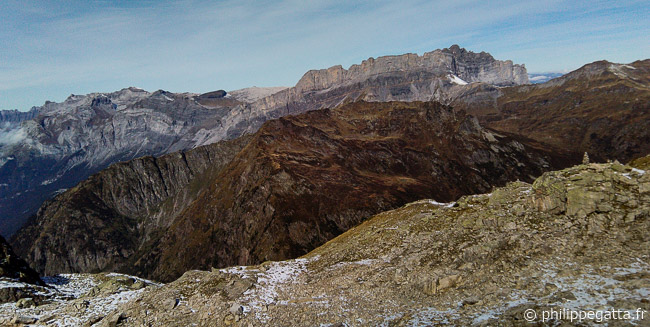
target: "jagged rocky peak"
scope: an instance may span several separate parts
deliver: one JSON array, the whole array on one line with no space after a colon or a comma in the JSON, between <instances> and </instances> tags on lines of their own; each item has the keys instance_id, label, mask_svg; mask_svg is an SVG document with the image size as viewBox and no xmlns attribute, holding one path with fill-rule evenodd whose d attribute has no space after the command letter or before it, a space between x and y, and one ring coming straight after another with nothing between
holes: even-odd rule
<instances>
[{"instance_id":1,"label":"jagged rocky peak","mask_svg":"<svg viewBox=\"0 0 650 327\"><path fill-rule=\"evenodd\" d=\"M1 129L9 126L7 125L19 125L23 121L32 119L38 115L40 107L32 107L29 111L25 112L20 111L15 109L11 110L0 110L0 123L4 123L4 126L0 126Z\"/></svg>"},{"instance_id":2,"label":"jagged rocky peak","mask_svg":"<svg viewBox=\"0 0 650 327\"><path fill-rule=\"evenodd\" d=\"M385 56L365 60L359 65L353 65L347 70L339 65L319 70L311 70L304 75L295 87L301 91L310 91L326 89L332 86L349 83L354 83L368 78L375 75L409 71L428 70L443 75L451 73L468 82L483 82L498 85L516 85L528 83L528 75L524 65L513 64L510 60L502 61L494 59L490 54L485 52L477 53L461 48L456 44L448 48L425 53L421 56L411 53L401 55Z\"/></svg>"}]
</instances>

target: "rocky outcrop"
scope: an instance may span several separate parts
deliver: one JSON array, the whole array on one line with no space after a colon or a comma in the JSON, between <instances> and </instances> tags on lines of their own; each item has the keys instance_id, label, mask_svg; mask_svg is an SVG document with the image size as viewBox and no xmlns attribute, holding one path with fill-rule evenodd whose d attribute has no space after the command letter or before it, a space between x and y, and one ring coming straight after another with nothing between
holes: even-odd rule
<instances>
[{"instance_id":1,"label":"rocky outcrop","mask_svg":"<svg viewBox=\"0 0 650 327\"><path fill-rule=\"evenodd\" d=\"M588 64L577 70L543 84L517 86L502 88L479 84L470 85L460 92L452 102L454 107L477 116L483 125L500 131L528 137L546 143L580 153L587 152L595 160L617 159L625 162L650 153L650 67L650 60L642 60L626 65L601 61Z\"/></svg>"},{"instance_id":2,"label":"rocky outcrop","mask_svg":"<svg viewBox=\"0 0 650 327\"><path fill-rule=\"evenodd\" d=\"M145 157L113 165L44 204L33 221L13 236L12 241L17 251L26 255L38 270L48 275L63 272L85 272L119 270L136 251L144 248L162 230L168 228L175 216L202 191L204 179L210 179L239 152L250 138L244 137L236 140L221 142L187 151L170 154L158 158Z\"/></svg>"},{"instance_id":3,"label":"rocky outcrop","mask_svg":"<svg viewBox=\"0 0 650 327\"><path fill-rule=\"evenodd\" d=\"M514 64L510 61L498 61L486 52L474 53L455 45L447 49L437 50L425 53L421 56L414 54L370 58L359 65L353 65L347 70L340 66L334 66L327 69L313 70L306 73L294 87L286 89L247 105L233 110L225 119L227 128L210 136L209 140L216 140L240 135L247 132L254 132L266 120L316 109L335 107L342 104L359 100L384 102L385 101L426 101L435 100L447 102L454 98L455 94L466 88L465 83L480 82L501 86L528 83L525 66Z\"/></svg>"},{"instance_id":4,"label":"rocky outcrop","mask_svg":"<svg viewBox=\"0 0 650 327\"><path fill-rule=\"evenodd\" d=\"M17 256L4 238L0 236L0 279L8 279L31 284L39 285L43 284L37 272L30 268L27 262Z\"/></svg>"},{"instance_id":5,"label":"rocky outcrop","mask_svg":"<svg viewBox=\"0 0 650 327\"><path fill-rule=\"evenodd\" d=\"M424 197L447 201L462 195L482 192L513 179L530 180L553 166L565 165L567 157L563 154L483 129L474 118L453 112L451 108L435 103L378 103L358 102L335 109L320 110L267 122L231 161L221 165L209 163L209 173L185 175L171 159L180 155L170 155L157 160L146 158L114 166L59 196L43 207L34 223L12 239L16 247L38 270L47 274L63 272L84 272L112 269L162 280L171 280L189 269L256 263L299 256L359 223L372 214Z\"/></svg>"},{"instance_id":6,"label":"rocky outcrop","mask_svg":"<svg viewBox=\"0 0 650 327\"><path fill-rule=\"evenodd\" d=\"M189 271L176 281L160 287L150 288L106 311L96 301L85 311L74 310L75 301L57 304L60 311L86 322L89 312L101 311L104 324L119 316L118 326L224 325L243 326L383 326L440 325L471 326L574 325L577 321L569 316L571 310L592 311L592 318L582 318L580 326L621 325L645 325L650 317L647 293L650 288L650 219L650 172L616 163L598 164L591 163L544 174L532 183L514 182L485 194L465 196L451 203L424 200L408 204L398 209L381 213L298 259L204 271ZM62 314L52 313L53 308L45 306L37 309L24 310L23 314L61 319ZM590 196L573 199L572 193Z\"/></svg>"}]
</instances>

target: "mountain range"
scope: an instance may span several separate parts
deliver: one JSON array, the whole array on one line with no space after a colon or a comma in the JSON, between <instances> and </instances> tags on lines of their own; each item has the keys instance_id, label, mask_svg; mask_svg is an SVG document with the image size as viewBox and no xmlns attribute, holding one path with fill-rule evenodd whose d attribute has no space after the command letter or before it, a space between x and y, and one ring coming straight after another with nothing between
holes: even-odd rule
<instances>
[{"instance_id":1,"label":"mountain range","mask_svg":"<svg viewBox=\"0 0 650 327\"><path fill-rule=\"evenodd\" d=\"M260 111L270 118L257 133L157 158L147 157L111 166L44 204L32 222L11 239L16 251L42 273L120 271L164 281L173 280L189 269L242 265L291 258L304 254L376 213L425 197L450 202L462 195L488 191L511 180L531 180L545 171L578 163L585 151L594 159L632 159L648 152L648 91L647 86L648 60L625 65L597 62L545 84L500 86L478 82L458 85L450 75L437 76L436 82L447 79L447 106L434 102L383 101L389 98L362 100L369 94L392 94L373 91L391 89L393 85L376 86L377 76L363 88L345 78L331 81L342 74L353 81L359 74L348 75L339 68L308 72L294 88L285 89L245 106L276 108L272 104L283 98L284 108L332 103L336 107L272 119L274 109ZM228 101L223 91L198 97ZM252 128L230 123L238 133L245 134ZM411 76L408 71L397 71L383 76ZM307 93L316 83L327 90ZM403 95L419 96L416 85ZM291 94L311 94L296 101ZM420 62L399 57L419 68Z\"/></svg>"},{"instance_id":2,"label":"mountain range","mask_svg":"<svg viewBox=\"0 0 650 327\"><path fill-rule=\"evenodd\" d=\"M422 55L410 54L371 58L346 70L339 66L307 72L294 87L265 89L255 88L231 92L212 92L201 95L190 93L176 94L160 90L152 93L136 88L128 88L112 93L97 93L86 95L72 95L61 103L48 102L43 106L32 109L31 114L13 118L20 121L4 132L8 141L0 144L0 218L1 235L11 235L33 215L44 201L113 163L147 155L157 156L237 137L254 132L267 120L320 108L333 107L346 102L359 100L374 101L428 101L433 99L446 102L468 82L483 82L499 85L514 85L528 82L525 67L506 61L498 61L485 52L473 53L455 45L448 49L436 50Z\"/></svg>"},{"instance_id":3,"label":"mountain range","mask_svg":"<svg viewBox=\"0 0 650 327\"><path fill-rule=\"evenodd\" d=\"M133 87L114 92L72 95L62 103L49 102L28 112L6 111L0 115L0 231L9 236L9 245L0 237L0 303L0 324L67 323L109 326L133 325L222 324L314 325L386 324L409 325L442 323L488 325L501 321L518 326L526 309L602 304L629 309L647 306L641 299L647 290L648 212L650 132L650 59L624 64L597 61L543 83L531 84L524 66L494 59L490 54L472 52L456 46L426 53L371 58L347 69L340 66L306 72L295 86L195 93L149 92Z\"/></svg>"}]
</instances>

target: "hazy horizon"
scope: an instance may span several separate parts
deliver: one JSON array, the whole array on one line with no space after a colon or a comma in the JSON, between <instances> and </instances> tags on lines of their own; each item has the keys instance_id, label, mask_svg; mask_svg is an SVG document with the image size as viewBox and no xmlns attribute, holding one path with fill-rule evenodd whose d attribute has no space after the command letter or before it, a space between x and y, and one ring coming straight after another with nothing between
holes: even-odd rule
<instances>
[{"instance_id":1,"label":"hazy horizon","mask_svg":"<svg viewBox=\"0 0 650 327\"><path fill-rule=\"evenodd\" d=\"M423 53L457 44L473 52L487 51L497 59L526 65L529 73L566 72L597 60L625 63L648 58L650 51L650 4L643 1L538 1L534 2L504 1L498 3L467 0L453 2L412 0L396 3L389 1L364 1L352 3L341 1L302 2L293 0L256 2L227 0L218 2L192 1L95 1L91 2L75 1L63 4L53 1L32 2L7 1L0 3L0 39L5 46L0 49L0 109L16 109L25 111L48 100L60 102L70 95L115 91L132 85L150 91L162 89L174 92L205 92L219 89L232 90L254 86L293 86L306 71L340 65L346 68L370 57L408 53Z\"/></svg>"}]
</instances>

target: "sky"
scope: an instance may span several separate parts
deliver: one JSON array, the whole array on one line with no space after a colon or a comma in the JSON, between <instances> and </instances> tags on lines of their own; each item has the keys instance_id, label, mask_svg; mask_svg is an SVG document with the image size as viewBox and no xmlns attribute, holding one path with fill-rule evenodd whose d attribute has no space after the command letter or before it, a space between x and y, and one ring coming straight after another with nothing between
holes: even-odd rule
<instances>
[{"instance_id":1,"label":"sky","mask_svg":"<svg viewBox=\"0 0 650 327\"><path fill-rule=\"evenodd\" d=\"M267 1L230 0L220 1L57 1L1 0L0 5L0 109L27 110L48 100L60 102L70 95L113 91L134 85L149 91L161 89L174 92L206 92L220 89L231 90L253 86L293 86L306 71L341 64L346 68L370 57L408 53L423 53L457 44L474 52L487 51L496 58L526 65L529 72L547 72L570 71L590 62L603 59L623 63L650 58L650 1L550 0L524 1L447 0L443 1L362 1L340 0L315 1L293 0Z\"/></svg>"}]
</instances>

